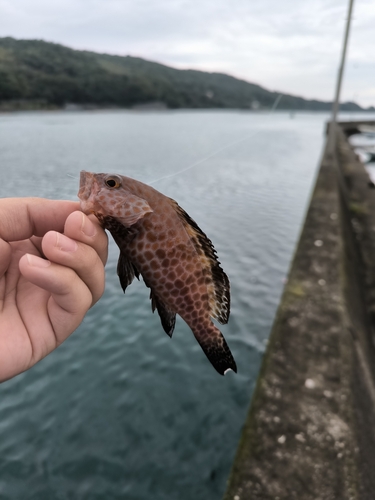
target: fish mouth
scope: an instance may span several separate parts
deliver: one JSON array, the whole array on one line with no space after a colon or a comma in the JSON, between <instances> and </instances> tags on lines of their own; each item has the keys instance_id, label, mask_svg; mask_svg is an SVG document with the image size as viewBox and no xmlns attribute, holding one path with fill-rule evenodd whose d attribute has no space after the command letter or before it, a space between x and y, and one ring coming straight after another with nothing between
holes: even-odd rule
<instances>
[{"instance_id":1,"label":"fish mouth","mask_svg":"<svg viewBox=\"0 0 375 500\"><path fill-rule=\"evenodd\" d=\"M79 199L84 200L88 198L90 193L93 181L93 174L89 172L82 170L80 173L80 182L78 194Z\"/></svg>"},{"instance_id":2,"label":"fish mouth","mask_svg":"<svg viewBox=\"0 0 375 500\"><path fill-rule=\"evenodd\" d=\"M97 181L96 183L95 174L83 170L80 173L80 185L78 193L78 197L80 200L81 210L86 214L90 214L95 212L94 207L95 201L95 197L99 191L99 187Z\"/></svg>"}]
</instances>

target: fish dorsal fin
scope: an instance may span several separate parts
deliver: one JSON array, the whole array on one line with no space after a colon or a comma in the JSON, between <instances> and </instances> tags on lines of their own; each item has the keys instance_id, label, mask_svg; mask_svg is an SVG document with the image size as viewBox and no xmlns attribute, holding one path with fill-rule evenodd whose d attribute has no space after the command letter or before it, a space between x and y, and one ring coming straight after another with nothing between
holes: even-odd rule
<instances>
[{"instance_id":1,"label":"fish dorsal fin","mask_svg":"<svg viewBox=\"0 0 375 500\"><path fill-rule=\"evenodd\" d=\"M230 284L227 276L221 267L219 260L218 262L217 254L210 239L206 236L196 223L175 201L171 199L172 204L175 210L183 224L201 260L204 271L209 278L210 283L208 284L210 308L210 315L222 324L227 324L230 312Z\"/></svg>"}]
</instances>

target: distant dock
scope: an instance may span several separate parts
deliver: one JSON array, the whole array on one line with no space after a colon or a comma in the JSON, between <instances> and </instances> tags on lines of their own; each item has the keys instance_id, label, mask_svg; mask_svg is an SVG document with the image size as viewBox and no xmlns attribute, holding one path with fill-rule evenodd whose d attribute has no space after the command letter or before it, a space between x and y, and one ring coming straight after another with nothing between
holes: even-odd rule
<instances>
[{"instance_id":1,"label":"distant dock","mask_svg":"<svg viewBox=\"0 0 375 500\"><path fill-rule=\"evenodd\" d=\"M278 310L230 476L224 500L373 500L375 496L375 189L365 169L348 141L348 137L366 127L375 127L375 122L342 122L337 125L334 152L326 144L310 204L282 298Z\"/></svg>"}]
</instances>

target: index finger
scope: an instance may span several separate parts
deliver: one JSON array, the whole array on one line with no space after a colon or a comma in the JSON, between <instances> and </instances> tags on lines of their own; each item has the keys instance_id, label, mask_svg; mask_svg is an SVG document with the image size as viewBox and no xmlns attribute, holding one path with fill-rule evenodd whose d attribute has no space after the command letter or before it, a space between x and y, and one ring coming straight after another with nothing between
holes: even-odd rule
<instances>
[{"instance_id":1,"label":"index finger","mask_svg":"<svg viewBox=\"0 0 375 500\"><path fill-rule=\"evenodd\" d=\"M26 239L32 236L42 236L50 230L55 230L59 232L63 232L65 222L68 216L73 212L80 209L79 202L60 200L51 200L40 198L4 198L0 200L0 238L8 242Z\"/></svg>"}]
</instances>

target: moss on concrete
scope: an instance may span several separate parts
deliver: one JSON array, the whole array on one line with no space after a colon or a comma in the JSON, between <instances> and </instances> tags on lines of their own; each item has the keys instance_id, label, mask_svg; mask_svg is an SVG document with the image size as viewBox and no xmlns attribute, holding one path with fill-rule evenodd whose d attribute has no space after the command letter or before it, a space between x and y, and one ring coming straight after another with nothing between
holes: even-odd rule
<instances>
[{"instance_id":1,"label":"moss on concrete","mask_svg":"<svg viewBox=\"0 0 375 500\"><path fill-rule=\"evenodd\" d=\"M303 297L305 294L306 293L302 283L294 282L287 285L287 292L298 297Z\"/></svg>"},{"instance_id":2,"label":"moss on concrete","mask_svg":"<svg viewBox=\"0 0 375 500\"><path fill-rule=\"evenodd\" d=\"M368 213L368 209L366 205L366 203L354 202L350 202L349 207L349 209L353 214L358 215L363 215Z\"/></svg>"}]
</instances>

